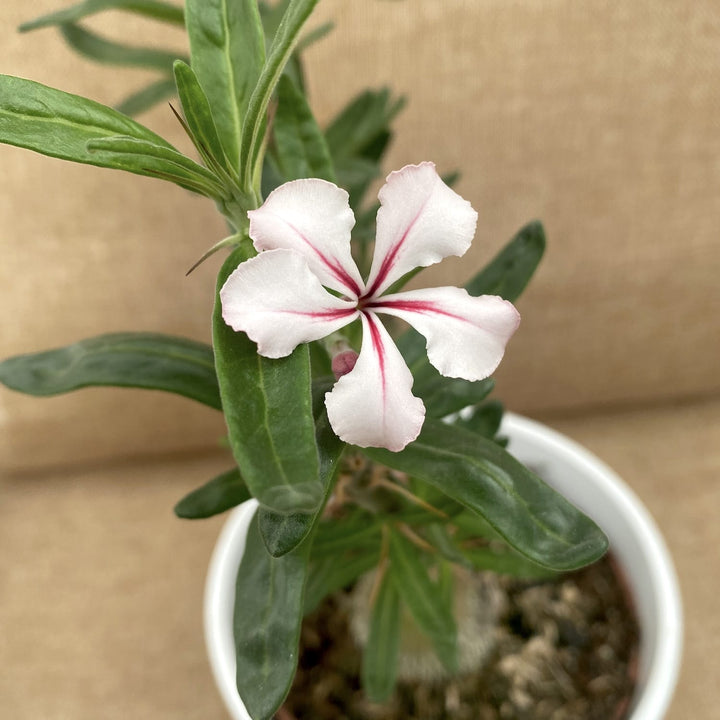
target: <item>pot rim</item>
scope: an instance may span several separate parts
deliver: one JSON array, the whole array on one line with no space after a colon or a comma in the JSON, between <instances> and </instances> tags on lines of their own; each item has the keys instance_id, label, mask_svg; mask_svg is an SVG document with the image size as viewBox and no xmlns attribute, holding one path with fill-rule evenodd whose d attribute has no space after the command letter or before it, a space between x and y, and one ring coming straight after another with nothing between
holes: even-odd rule
<instances>
[{"instance_id":1,"label":"pot rim","mask_svg":"<svg viewBox=\"0 0 720 720\"><path fill-rule=\"evenodd\" d=\"M524 462L542 464L544 455L550 450L565 468L565 477L547 479L574 503L601 523L614 544L618 533L617 546L612 548L625 570L637 607L641 628L641 663L638 687L630 720L661 720L669 706L676 684L681 660L683 635L682 606L676 572L664 541L650 514L631 489L606 464L574 441L542 424L509 412L504 415L501 432L510 437L511 449ZM214 679L227 708L234 720L251 720L237 692L235 680L235 655L232 623L236 574L244 551L246 530L258 504L254 499L234 508L221 530L209 566L204 593L204 625L206 646ZM597 497L605 497L613 507L613 514L605 524L598 516ZM582 473L583 484L573 482L578 473ZM644 562L639 563L639 552Z\"/></svg>"}]
</instances>

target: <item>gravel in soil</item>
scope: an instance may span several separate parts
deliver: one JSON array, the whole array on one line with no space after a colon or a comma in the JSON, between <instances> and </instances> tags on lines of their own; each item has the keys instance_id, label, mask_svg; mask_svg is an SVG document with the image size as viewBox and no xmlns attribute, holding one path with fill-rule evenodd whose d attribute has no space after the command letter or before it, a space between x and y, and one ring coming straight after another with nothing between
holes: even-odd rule
<instances>
[{"instance_id":1,"label":"gravel in soil","mask_svg":"<svg viewBox=\"0 0 720 720\"><path fill-rule=\"evenodd\" d=\"M361 657L348 629L347 599L341 596L327 599L302 625L300 666L288 699L276 715L277 720L622 720L626 717L635 682L639 630L623 581L618 578L612 558L606 558L588 568L544 582L530 582L499 578L506 599L495 632L495 648L482 670L440 681L400 681L392 698L382 706L369 703L362 694L359 677Z\"/></svg>"}]
</instances>

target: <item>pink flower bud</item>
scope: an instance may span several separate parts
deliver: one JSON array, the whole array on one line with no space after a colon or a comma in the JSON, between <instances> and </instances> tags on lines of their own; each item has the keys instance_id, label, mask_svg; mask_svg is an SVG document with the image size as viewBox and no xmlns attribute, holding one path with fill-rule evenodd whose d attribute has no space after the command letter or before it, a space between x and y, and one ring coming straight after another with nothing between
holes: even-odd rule
<instances>
[{"instance_id":1,"label":"pink flower bud","mask_svg":"<svg viewBox=\"0 0 720 720\"><path fill-rule=\"evenodd\" d=\"M352 350L351 350L341 352L332 358L332 370L336 378L336 380L352 371L358 359L358 353Z\"/></svg>"}]
</instances>

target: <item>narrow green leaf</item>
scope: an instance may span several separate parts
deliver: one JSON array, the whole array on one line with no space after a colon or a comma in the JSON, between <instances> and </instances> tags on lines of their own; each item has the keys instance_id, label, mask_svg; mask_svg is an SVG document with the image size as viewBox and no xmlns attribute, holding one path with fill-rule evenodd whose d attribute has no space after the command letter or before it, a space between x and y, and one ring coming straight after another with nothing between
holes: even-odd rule
<instances>
[{"instance_id":1,"label":"narrow green leaf","mask_svg":"<svg viewBox=\"0 0 720 720\"><path fill-rule=\"evenodd\" d=\"M203 157L209 157L234 177L236 173L225 153L215 123L209 102L194 72L187 64L178 60L173 67L178 93L188 129L190 130L193 141Z\"/></svg>"},{"instance_id":2,"label":"narrow green leaf","mask_svg":"<svg viewBox=\"0 0 720 720\"><path fill-rule=\"evenodd\" d=\"M389 698L394 688L396 679L400 640L400 597L395 584L387 572L383 577L370 616L369 633L366 645L363 652L361 676L362 685L369 699L375 702L383 702Z\"/></svg>"},{"instance_id":3,"label":"narrow green leaf","mask_svg":"<svg viewBox=\"0 0 720 720\"><path fill-rule=\"evenodd\" d=\"M315 513L323 500L324 486L321 480L311 396L311 379L308 347L302 344L290 356L279 359L267 359L258 354L256 344L243 333L233 331L223 320L221 302L217 295L213 319L213 338L217 374L231 446L235 459L252 493L265 507L280 513ZM249 254L247 245L235 249L225 262L218 277L218 293L231 273Z\"/></svg>"},{"instance_id":4,"label":"narrow green leaf","mask_svg":"<svg viewBox=\"0 0 720 720\"><path fill-rule=\"evenodd\" d=\"M161 102L171 97L175 94L176 90L175 84L173 80L169 78L162 78L129 95L117 104L115 109L119 112L129 116L134 116L142 113L150 109Z\"/></svg>"},{"instance_id":5,"label":"narrow green leaf","mask_svg":"<svg viewBox=\"0 0 720 720\"><path fill-rule=\"evenodd\" d=\"M102 11L114 9L126 11L153 19L184 26L184 14L181 6L157 0L87 0L82 2L42 16L19 26L19 32L25 32L45 27L75 22Z\"/></svg>"},{"instance_id":6,"label":"narrow green leaf","mask_svg":"<svg viewBox=\"0 0 720 720\"><path fill-rule=\"evenodd\" d=\"M206 345L186 339L150 333L116 333L87 339L59 349L9 358L0 363L0 382L14 390L36 396L51 396L91 386L133 387L166 391L190 398L216 409L221 407L212 349Z\"/></svg>"},{"instance_id":7,"label":"narrow green leaf","mask_svg":"<svg viewBox=\"0 0 720 720\"><path fill-rule=\"evenodd\" d=\"M182 56L177 52L169 50L159 50L151 48L129 46L111 41L72 23L67 23L60 26L61 33L66 42L78 53L97 62L119 66L136 67L158 70L165 73L170 73L174 60Z\"/></svg>"},{"instance_id":8,"label":"narrow green leaf","mask_svg":"<svg viewBox=\"0 0 720 720\"><path fill-rule=\"evenodd\" d=\"M273 127L274 149L278 167L285 180L312 177L319 178L334 182L335 178L332 161L324 137L317 124L304 94L296 88L292 80L284 74L278 83L278 106L275 114Z\"/></svg>"},{"instance_id":9,"label":"narrow green leaf","mask_svg":"<svg viewBox=\"0 0 720 720\"><path fill-rule=\"evenodd\" d=\"M519 297L534 273L542 257L545 247L545 234L542 224L536 220L523 227L489 264L465 286L469 293L474 296L486 294L499 295L505 299L513 302Z\"/></svg>"},{"instance_id":10,"label":"narrow green leaf","mask_svg":"<svg viewBox=\"0 0 720 720\"><path fill-rule=\"evenodd\" d=\"M333 21L328 21L312 29L300 38L295 49L296 53L304 52L305 50L325 37L334 29L335 25Z\"/></svg>"},{"instance_id":11,"label":"narrow green leaf","mask_svg":"<svg viewBox=\"0 0 720 720\"><path fill-rule=\"evenodd\" d=\"M427 362L417 374L413 390L414 394L422 398L426 407L426 413L428 417L441 418L478 403L485 399L494 387L495 381L491 378L475 382L468 381L460 378L448 378L441 376L439 372Z\"/></svg>"},{"instance_id":12,"label":"narrow green leaf","mask_svg":"<svg viewBox=\"0 0 720 720\"><path fill-rule=\"evenodd\" d=\"M460 417L454 421L454 424L476 433L492 440L499 430L504 412L504 406L498 401L490 401L474 409L471 414L466 417Z\"/></svg>"},{"instance_id":13,"label":"narrow green leaf","mask_svg":"<svg viewBox=\"0 0 720 720\"><path fill-rule=\"evenodd\" d=\"M234 468L219 475L182 498L175 506L174 511L177 516L184 519L204 519L222 513L250 499L251 495L237 468Z\"/></svg>"},{"instance_id":14,"label":"narrow green leaf","mask_svg":"<svg viewBox=\"0 0 720 720\"><path fill-rule=\"evenodd\" d=\"M293 513L284 515L261 507L258 516L260 531L267 548L271 555L279 557L294 549L316 528L327 500L333 489L333 483L339 464L340 458L347 445L337 437L330 425L324 402L324 390L319 390L319 383L313 383L313 414L315 419L319 464L319 478L323 486L323 499L314 513Z\"/></svg>"},{"instance_id":15,"label":"narrow green leaf","mask_svg":"<svg viewBox=\"0 0 720 720\"><path fill-rule=\"evenodd\" d=\"M307 574L309 543L280 558L273 558L267 552L259 533L256 516L251 523L237 577L234 619L234 630L237 660L237 687L247 711L254 720L270 720L287 695L297 668L300 631L303 614L303 592Z\"/></svg>"},{"instance_id":16,"label":"narrow green leaf","mask_svg":"<svg viewBox=\"0 0 720 720\"><path fill-rule=\"evenodd\" d=\"M372 147L378 137L386 133L391 122L404 106L405 102L404 98L392 99L390 92L386 87L380 90L365 90L353 99L331 122L326 130L326 138L333 158L350 157L367 157L368 148ZM377 156L373 156L369 159L377 160Z\"/></svg>"},{"instance_id":17,"label":"narrow green leaf","mask_svg":"<svg viewBox=\"0 0 720 720\"><path fill-rule=\"evenodd\" d=\"M173 149L142 140L122 137L111 137L90 140L87 145L89 151L105 158L106 165L136 173L171 181L186 188L220 200L228 195L217 176L191 159Z\"/></svg>"},{"instance_id":18,"label":"narrow green leaf","mask_svg":"<svg viewBox=\"0 0 720 720\"><path fill-rule=\"evenodd\" d=\"M347 587L362 575L369 571L377 564L379 556L379 542L374 550L368 550L363 548L361 552L348 552L342 555L336 554L331 557L325 557L312 560L305 592L304 605L304 615L314 611L324 598Z\"/></svg>"},{"instance_id":19,"label":"narrow green leaf","mask_svg":"<svg viewBox=\"0 0 720 720\"><path fill-rule=\"evenodd\" d=\"M438 657L449 673L454 674L458 670L457 630L451 606L430 577L422 555L412 543L397 531L393 530L390 533L390 571L399 594L421 631L429 638Z\"/></svg>"},{"instance_id":20,"label":"narrow green leaf","mask_svg":"<svg viewBox=\"0 0 720 720\"><path fill-rule=\"evenodd\" d=\"M607 549L607 539L596 524L495 443L469 431L433 420L426 420L421 436L398 454L377 448L364 450L371 458L421 479L436 487L460 503L483 516L505 541L532 561L555 570L569 570L578 568L597 560Z\"/></svg>"},{"instance_id":21,"label":"narrow green leaf","mask_svg":"<svg viewBox=\"0 0 720 720\"><path fill-rule=\"evenodd\" d=\"M247 107L247 112L243 122L240 149L240 158L245 189L253 187L256 163L263 137L263 130L265 126L265 117L270 100L285 66L292 53L302 26L319 0L291 0L279 26L256 85Z\"/></svg>"},{"instance_id":22,"label":"narrow green leaf","mask_svg":"<svg viewBox=\"0 0 720 720\"><path fill-rule=\"evenodd\" d=\"M190 43L192 67L213 111L214 119L225 153L235 171L239 168L240 135L249 100L258 80L265 57L264 35L257 0L186 0L186 20Z\"/></svg>"},{"instance_id":23,"label":"narrow green leaf","mask_svg":"<svg viewBox=\"0 0 720 720\"><path fill-rule=\"evenodd\" d=\"M329 556L336 555L344 551L377 545L379 547L381 536L381 524L376 516L360 509L338 521L330 521L321 523L314 538L312 551L313 557Z\"/></svg>"},{"instance_id":24,"label":"narrow green leaf","mask_svg":"<svg viewBox=\"0 0 720 720\"><path fill-rule=\"evenodd\" d=\"M491 571L498 574L524 579L545 579L556 576L556 572L535 563L508 548L501 549L492 547L477 547L462 550L463 557L476 569L480 571Z\"/></svg>"},{"instance_id":25,"label":"narrow green leaf","mask_svg":"<svg viewBox=\"0 0 720 720\"><path fill-rule=\"evenodd\" d=\"M113 109L85 98L67 93L28 80L0 74L0 142L28 149L56 158L105 167L116 167L108 157L88 150L87 145L89 141L108 137L125 136L144 141L173 150L172 146L163 139L142 125Z\"/></svg>"}]
</instances>

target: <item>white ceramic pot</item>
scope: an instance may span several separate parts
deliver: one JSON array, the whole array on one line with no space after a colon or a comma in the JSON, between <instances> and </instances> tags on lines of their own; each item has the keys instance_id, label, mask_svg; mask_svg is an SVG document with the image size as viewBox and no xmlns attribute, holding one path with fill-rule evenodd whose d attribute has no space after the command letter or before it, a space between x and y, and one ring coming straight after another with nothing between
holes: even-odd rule
<instances>
[{"instance_id":1,"label":"white ceramic pot","mask_svg":"<svg viewBox=\"0 0 720 720\"><path fill-rule=\"evenodd\" d=\"M675 571L663 539L648 512L633 493L610 468L586 450L564 436L536 422L507 412L501 431L510 438L510 451L597 522L609 537L612 551L623 569L633 595L641 629L638 683L629 720L660 720L664 717L675 687L681 657L683 628L681 602ZM232 625L235 579L244 548L246 531L256 506L253 500L234 509L223 528L211 560L205 591L205 636L212 669L218 687L233 720L250 720L235 688L235 663Z\"/></svg>"}]
</instances>

